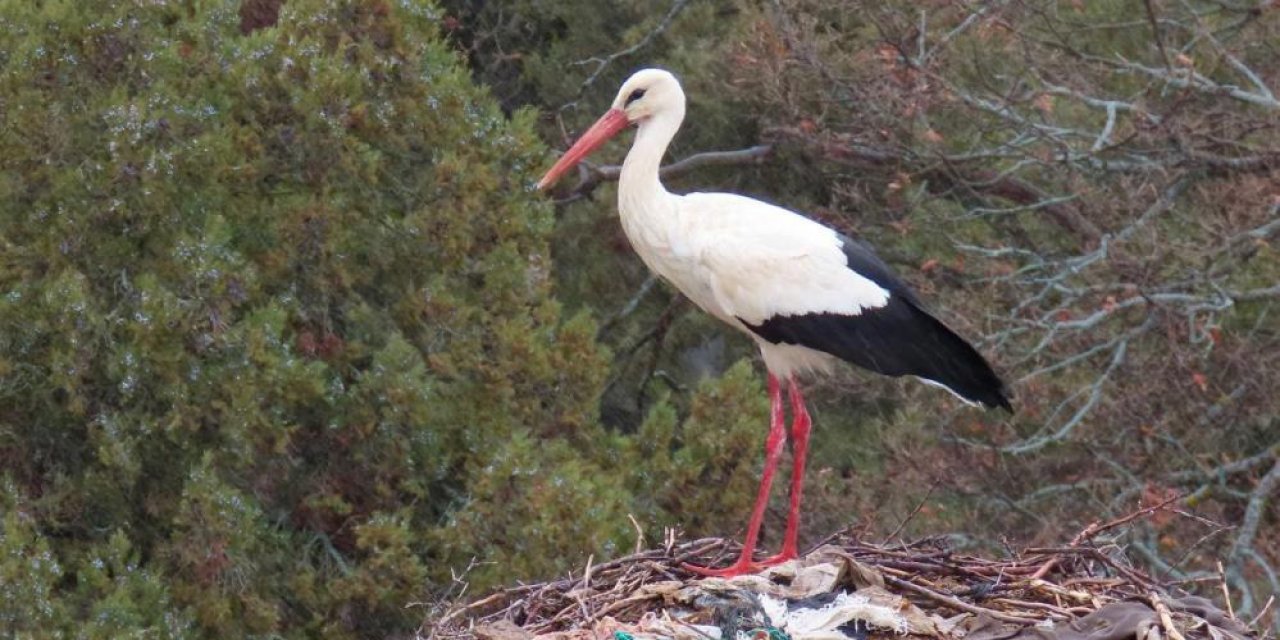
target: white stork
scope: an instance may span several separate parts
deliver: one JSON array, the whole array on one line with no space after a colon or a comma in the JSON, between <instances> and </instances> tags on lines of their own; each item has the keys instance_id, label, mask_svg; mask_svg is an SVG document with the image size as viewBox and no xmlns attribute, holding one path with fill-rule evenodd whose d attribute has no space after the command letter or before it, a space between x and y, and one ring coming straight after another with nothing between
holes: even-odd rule
<instances>
[{"instance_id":1,"label":"white stork","mask_svg":"<svg viewBox=\"0 0 1280 640\"><path fill-rule=\"evenodd\" d=\"M666 70L648 69L635 73L623 85L609 110L574 144L537 184L543 190L629 124L639 128L622 166L618 186L618 205L622 226L634 250L651 270L678 288L700 308L751 337L758 345L768 372L771 419L760 486L739 560L724 570L685 566L704 575L736 576L795 558L803 475L811 422L795 376L809 370L826 370L839 358L888 376L910 375L944 388L969 404L1012 410L1005 387L991 367L973 347L930 314L915 294L867 247L797 213L747 197L722 193L672 194L659 181L660 160L685 117L685 96L677 79ZM780 554L757 563L753 555L774 472L785 440L780 379L787 382L792 413L793 463L788 521Z\"/></svg>"}]
</instances>

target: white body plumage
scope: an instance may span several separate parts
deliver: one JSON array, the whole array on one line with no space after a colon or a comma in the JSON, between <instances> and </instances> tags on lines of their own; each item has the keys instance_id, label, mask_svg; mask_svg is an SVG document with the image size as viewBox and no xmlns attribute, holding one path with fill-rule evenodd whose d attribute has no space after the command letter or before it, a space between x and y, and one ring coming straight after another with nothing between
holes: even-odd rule
<instances>
[{"instance_id":1,"label":"white body plumage","mask_svg":"<svg viewBox=\"0 0 1280 640\"><path fill-rule=\"evenodd\" d=\"M872 251L835 231L789 210L743 196L720 193L671 194L659 182L659 163L685 116L685 96L676 78L664 70L648 69L635 73L623 86L610 109L562 158L539 185L544 187L629 124L639 129L619 175L618 206L622 226L635 251L652 271L675 286L702 309L750 336L759 346L768 371L785 380L808 370L826 370L835 359L843 359L890 376L912 375L944 387L968 402L1009 407L1003 385L984 359L970 345L927 312L916 296Z\"/></svg>"}]
</instances>

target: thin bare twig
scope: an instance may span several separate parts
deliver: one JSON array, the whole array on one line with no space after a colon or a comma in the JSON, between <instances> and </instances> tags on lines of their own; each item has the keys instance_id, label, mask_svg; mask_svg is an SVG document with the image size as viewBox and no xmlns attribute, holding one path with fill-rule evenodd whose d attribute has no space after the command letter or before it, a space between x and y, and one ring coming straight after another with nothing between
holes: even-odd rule
<instances>
[{"instance_id":1,"label":"thin bare twig","mask_svg":"<svg viewBox=\"0 0 1280 640\"><path fill-rule=\"evenodd\" d=\"M1020 624L1026 624L1038 622L1035 618L1013 615L967 603L953 596L946 595L903 579L885 574L884 578L886 582L895 586L909 590L935 601L955 610L981 615L986 615L998 620Z\"/></svg>"},{"instance_id":2,"label":"thin bare twig","mask_svg":"<svg viewBox=\"0 0 1280 640\"><path fill-rule=\"evenodd\" d=\"M619 59L636 53L650 44L654 38L666 31L674 19L684 8L690 0L675 0L668 11L654 28L648 31L641 39L631 46L602 58L592 58L574 63L577 65L596 64L596 68L581 84L578 91L580 97L598 78L610 64Z\"/></svg>"},{"instance_id":3,"label":"thin bare twig","mask_svg":"<svg viewBox=\"0 0 1280 640\"><path fill-rule=\"evenodd\" d=\"M762 163L772 150L772 145L757 145L745 149L699 153L663 167L660 171L660 177L665 180L677 178L700 168L711 166L742 166ZM580 167L581 178L577 184L554 202L558 205L562 205L579 200L588 196L603 183L617 181L621 172L621 165L592 166L584 163Z\"/></svg>"},{"instance_id":4,"label":"thin bare twig","mask_svg":"<svg viewBox=\"0 0 1280 640\"><path fill-rule=\"evenodd\" d=\"M928 501L941 481L936 479L930 486L925 495L908 515L899 523L897 527L884 538L884 542L886 543L894 539L921 510Z\"/></svg>"}]
</instances>

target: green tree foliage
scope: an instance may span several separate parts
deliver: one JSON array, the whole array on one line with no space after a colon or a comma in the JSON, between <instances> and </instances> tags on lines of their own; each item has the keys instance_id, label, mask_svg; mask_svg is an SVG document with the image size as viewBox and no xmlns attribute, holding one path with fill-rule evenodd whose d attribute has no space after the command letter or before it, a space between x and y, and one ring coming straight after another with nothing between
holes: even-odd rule
<instances>
[{"instance_id":1,"label":"green tree foliage","mask_svg":"<svg viewBox=\"0 0 1280 640\"><path fill-rule=\"evenodd\" d=\"M551 573L633 541L628 512L655 527L673 523L669 504L638 504L634 495L690 493L700 474L749 474L746 436L709 468L699 454L664 463L680 472L680 482L637 472L644 445L602 429L596 414L609 362L589 315L565 317L551 292L552 209L529 189L546 157L527 113L503 114L435 31L442 15L428 3L370 0L295 0L282 5L277 25L243 34L234 3L5 2L0 13L0 247L0 457L6 489L0 543L0 622L9 633L114 637L146 631L160 637L301 634L330 637L382 635L414 627L417 613L407 608L477 559L476 583ZM726 411L706 406L708 428L693 440L707 447ZM661 454L684 447L668 423ZM735 510L731 505L706 509L708 519Z\"/></svg>"},{"instance_id":2,"label":"green tree foliage","mask_svg":"<svg viewBox=\"0 0 1280 640\"><path fill-rule=\"evenodd\" d=\"M33 517L25 508L14 486L8 485L4 497L4 517L0 524L0 628L9 636L32 633L56 622L64 613L64 607L56 595L57 582L64 571L51 550L49 543L37 530Z\"/></svg>"}]
</instances>

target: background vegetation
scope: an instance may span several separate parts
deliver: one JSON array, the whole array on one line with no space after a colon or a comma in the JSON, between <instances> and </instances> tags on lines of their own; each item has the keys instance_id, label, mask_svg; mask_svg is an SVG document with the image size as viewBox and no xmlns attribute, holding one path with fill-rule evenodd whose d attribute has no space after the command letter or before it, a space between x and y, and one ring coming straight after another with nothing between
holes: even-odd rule
<instances>
[{"instance_id":1,"label":"background vegetation","mask_svg":"<svg viewBox=\"0 0 1280 640\"><path fill-rule=\"evenodd\" d=\"M530 188L558 148L602 111L625 75L642 66L666 66L682 76L691 110L671 157L732 150L735 166L700 164L670 180L673 190L726 189L777 201L872 241L957 329L976 339L1014 384L1019 412L1012 418L960 408L945 394L851 371L813 384L816 445L806 529L814 538L850 524L876 536L951 533L955 545L985 548L1060 541L1095 520L1175 497L1174 506L1117 539L1160 575L1194 584L1221 560L1242 617L1261 611L1277 582L1280 456L1280 285L1274 243L1280 232L1280 11L1270 2L918 2L693 0L596 2L355 0L135 3L0 0L0 631L15 637L378 637L411 635L435 598L582 566L678 527L687 534L737 535L752 495L765 416L762 384L746 341L726 333L644 272L619 232L607 173L589 169L550 200ZM620 161L626 141L601 151L602 163ZM770 514L765 542L777 538L782 512Z\"/></svg>"}]
</instances>

